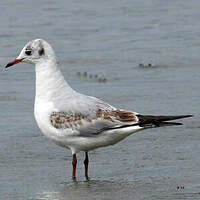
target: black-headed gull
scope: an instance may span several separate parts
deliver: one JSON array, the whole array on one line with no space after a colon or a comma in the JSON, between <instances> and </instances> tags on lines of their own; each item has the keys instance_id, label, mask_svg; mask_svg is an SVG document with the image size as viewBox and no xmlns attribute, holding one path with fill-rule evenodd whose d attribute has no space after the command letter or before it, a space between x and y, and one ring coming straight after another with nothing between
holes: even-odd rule
<instances>
[{"instance_id":1,"label":"black-headed gull","mask_svg":"<svg viewBox=\"0 0 200 200\"><path fill-rule=\"evenodd\" d=\"M122 140L137 131L149 128L170 125L179 125L182 123L165 122L167 121L181 118L190 117L193 115L165 116L159 116L143 115L127 110L118 109L99 99L81 94L72 89L65 80L58 67L54 52L51 46L45 41L41 39L36 39L27 43L17 58L6 65L6 68L18 63L23 62L35 64L36 78L36 90L34 112L35 118L40 129L46 136L58 145L68 148L71 150L73 158L72 163L73 167L72 178L76 180L76 166L77 162L76 155L79 151L85 151L85 157L84 163L85 167L85 176L88 181L88 165L89 161L88 156L88 151L101 147L112 145Z\"/></svg>"}]
</instances>

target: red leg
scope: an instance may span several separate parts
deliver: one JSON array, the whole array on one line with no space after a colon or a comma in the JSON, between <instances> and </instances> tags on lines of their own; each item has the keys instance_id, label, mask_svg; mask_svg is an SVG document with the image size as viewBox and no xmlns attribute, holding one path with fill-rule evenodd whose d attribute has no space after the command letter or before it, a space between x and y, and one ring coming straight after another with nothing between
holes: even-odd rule
<instances>
[{"instance_id":1,"label":"red leg","mask_svg":"<svg viewBox=\"0 0 200 200\"><path fill-rule=\"evenodd\" d=\"M85 158L84 162L85 168L85 177L87 181L89 180L88 173L88 167L89 161L88 154L89 153L85 152Z\"/></svg>"},{"instance_id":2,"label":"red leg","mask_svg":"<svg viewBox=\"0 0 200 200\"><path fill-rule=\"evenodd\" d=\"M76 169L77 161L76 154L73 154L72 166L73 166L72 178L75 182L76 180Z\"/></svg>"}]
</instances>

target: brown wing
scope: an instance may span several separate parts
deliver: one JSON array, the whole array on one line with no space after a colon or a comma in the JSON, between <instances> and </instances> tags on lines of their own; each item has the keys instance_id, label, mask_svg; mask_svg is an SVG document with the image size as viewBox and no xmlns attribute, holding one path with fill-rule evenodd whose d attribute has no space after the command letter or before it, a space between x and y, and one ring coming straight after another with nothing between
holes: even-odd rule
<instances>
[{"instance_id":1,"label":"brown wing","mask_svg":"<svg viewBox=\"0 0 200 200\"><path fill-rule=\"evenodd\" d=\"M81 135L88 136L100 134L101 132L106 130L115 129L132 126L137 125L141 127L156 127L164 125L179 125L182 123L178 123L166 122L166 121L178 119L187 117L191 117L192 115L167 116L158 116L144 115L136 114L131 111L115 109L108 111L101 109L97 109L92 116L88 115L78 114L71 114L64 112L52 112L50 116L50 121L52 125L57 129L69 129L67 128L75 129L79 131Z\"/></svg>"},{"instance_id":2,"label":"brown wing","mask_svg":"<svg viewBox=\"0 0 200 200\"><path fill-rule=\"evenodd\" d=\"M71 114L64 112L52 112L50 116L50 121L52 125L53 126L57 129L58 129L75 128L83 125L82 121L85 120L83 121L91 122L91 120L87 115L75 114Z\"/></svg>"},{"instance_id":3,"label":"brown wing","mask_svg":"<svg viewBox=\"0 0 200 200\"><path fill-rule=\"evenodd\" d=\"M138 119L136 115L136 114L131 111L123 110L118 110L120 109L110 111L106 111L99 109L98 110L96 113L97 118L103 118L108 120L115 121L117 120L124 123L128 123L132 122L134 123L138 121Z\"/></svg>"},{"instance_id":4,"label":"brown wing","mask_svg":"<svg viewBox=\"0 0 200 200\"><path fill-rule=\"evenodd\" d=\"M64 112L52 112L50 116L50 121L52 125L53 126L57 129L68 129L66 128L76 129L80 131L81 132L97 134L104 130L123 127L125 125L133 125L137 123L138 122L138 118L137 117L133 112L124 110L116 110L106 111L101 109L97 109L99 110L95 111L93 116L85 115L78 113L80 114L71 114Z\"/></svg>"}]
</instances>

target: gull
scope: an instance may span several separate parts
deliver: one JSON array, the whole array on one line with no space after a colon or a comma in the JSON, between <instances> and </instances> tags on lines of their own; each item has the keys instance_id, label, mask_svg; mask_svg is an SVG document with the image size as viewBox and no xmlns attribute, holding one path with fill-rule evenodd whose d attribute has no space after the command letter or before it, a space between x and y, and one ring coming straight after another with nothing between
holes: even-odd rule
<instances>
[{"instance_id":1,"label":"gull","mask_svg":"<svg viewBox=\"0 0 200 200\"><path fill-rule=\"evenodd\" d=\"M73 168L72 173L72 179L76 182L76 171L77 161L76 154L81 151L85 152L85 158L84 162L85 170L85 176L86 180L89 180L88 173L88 165L89 163L88 152L97 148L113 145L124 139L128 136L136 132L144 129L172 125L181 125L181 123L173 122L169 122L167 121L189 117L193 115L161 116L143 115L136 112L116 108L113 106L97 98L85 95L77 92L69 86L58 67L56 57L52 47L44 39L34 39L36 40L29 41L21 51L18 57L6 65L6 68L18 63L23 62L33 64L35 65L36 79L36 90L34 108L34 115L37 123L41 131L51 140L58 145L70 149L72 153L72 164Z\"/></svg>"}]
</instances>

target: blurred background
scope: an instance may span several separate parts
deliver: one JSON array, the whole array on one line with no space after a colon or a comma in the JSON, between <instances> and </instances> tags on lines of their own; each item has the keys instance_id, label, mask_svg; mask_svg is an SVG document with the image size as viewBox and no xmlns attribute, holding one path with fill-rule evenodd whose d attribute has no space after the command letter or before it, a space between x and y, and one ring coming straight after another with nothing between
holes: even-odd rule
<instances>
[{"instance_id":1,"label":"blurred background","mask_svg":"<svg viewBox=\"0 0 200 200\"><path fill-rule=\"evenodd\" d=\"M187 1L183 0L166 1L154 0L112 0L108 1L54 0L33 1L15 0L0 0L0 63L1 67L0 78L0 199L14 200L19 199L42 200L109 199L200 199L200 162L199 158L200 150L199 120L200 78L200 11L200 1L196 0ZM26 64L19 64L5 71L4 66L16 57L27 42L37 38L46 39L54 49L61 69L66 79L73 88L80 92L100 98L119 108L129 109L144 114L194 114L195 118L185 119L183 126L162 128L147 130L138 133L113 146L96 150L90 153L90 163L89 170L91 181L85 183L83 162L84 154L80 153L78 157L78 181L75 185L71 179L71 152L52 143L44 137L38 128L34 119L33 113L35 86L35 75L34 66Z\"/></svg>"}]
</instances>

